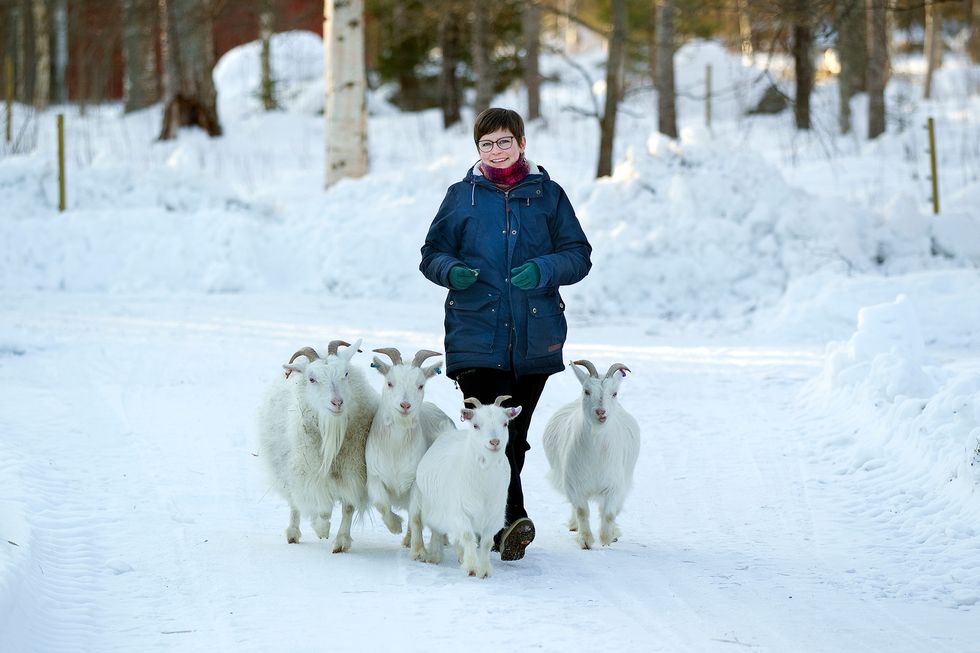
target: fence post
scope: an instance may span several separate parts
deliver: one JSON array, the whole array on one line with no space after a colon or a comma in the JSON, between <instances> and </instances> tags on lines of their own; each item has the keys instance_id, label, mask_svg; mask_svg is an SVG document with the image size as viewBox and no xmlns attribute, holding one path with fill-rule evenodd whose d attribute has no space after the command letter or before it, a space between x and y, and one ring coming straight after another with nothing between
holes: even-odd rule
<instances>
[{"instance_id":1,"label":"fence post","mask_svg":"<svg viewBox=\"0 0 980 653\"><path fill-rule=\"evenodd\" d=\"M12 140L12 109L14 89L13 68L13 63L11 58L8 54L5 58L4 72L5 74L5 96L6 114L5 141L8 145Z\"/></svg>"},{"instance_id":2,"label":"fence post","mask_svg":"<svg viewBox=\"0 0 980 653\"><path fill-rule=\"evenodd\" d=\"M929 135L929 146L931 173L932 195L933 213L939 214L939 198L938 177L934 119L929 117L927 123L927 127Z\"/></svg>"},{"instance_id":3,"label":"fence post","mask_svg":"<svg viewBox=\"0 0 980 653\"><path fill-rule=\"evenodd\" d=\"M710 131L711 125L711 77L712 69L711 64L706 64L706 73L705 78L706 82L705 103L705 118L706 126Z\"/></svg>"},{"instance_id":4,"label":"fence post","mask_svg":"<svg viewBox=\"0 0 980 653\"><path fill-rule=\"evenodd\" d=\"M64 212L66 207L65 188L65 160L64 151L65 147L64 134L64 113L58 113L57 118L58 163L59 206L59 212Z\"/></svg>"}]
</instances>

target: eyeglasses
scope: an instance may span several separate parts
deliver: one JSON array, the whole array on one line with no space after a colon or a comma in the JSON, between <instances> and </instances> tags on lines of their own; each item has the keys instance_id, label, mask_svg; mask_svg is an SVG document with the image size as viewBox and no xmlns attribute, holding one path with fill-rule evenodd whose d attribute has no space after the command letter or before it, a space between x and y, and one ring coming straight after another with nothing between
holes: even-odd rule
<instances>
[{"instance_id":1,"label":"eyeglasses","mask_svg":"<svg viewBox=\"0 0 980 653\"><path fill-rule=\"evenodd\" d=\"M505 137L498 139L495 141L487 140L479 141L478 147L481 152L487 153L491 152L495 144L500 150L509 150L512 146L515 140L515 137L510 137Z\"/></svg>"}]
</instances>

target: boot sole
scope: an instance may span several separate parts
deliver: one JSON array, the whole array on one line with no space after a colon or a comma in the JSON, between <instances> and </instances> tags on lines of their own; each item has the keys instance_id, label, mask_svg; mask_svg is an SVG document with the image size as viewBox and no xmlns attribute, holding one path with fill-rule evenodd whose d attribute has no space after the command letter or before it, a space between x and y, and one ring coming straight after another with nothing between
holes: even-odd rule
<instances>
[{"instance_id":1,"label":"boot sole","mask_svg":"<svg viewBox=\"0 0 980 653\"><path fill-rule=\"evenodd\" d=\"M525 550L530 543L534 540L535 534L535 530L533 524L529 518L521 518L501 537L500 554L501 561L512 561L522 559L525 554Z\"/></svg>"}]
</instances>

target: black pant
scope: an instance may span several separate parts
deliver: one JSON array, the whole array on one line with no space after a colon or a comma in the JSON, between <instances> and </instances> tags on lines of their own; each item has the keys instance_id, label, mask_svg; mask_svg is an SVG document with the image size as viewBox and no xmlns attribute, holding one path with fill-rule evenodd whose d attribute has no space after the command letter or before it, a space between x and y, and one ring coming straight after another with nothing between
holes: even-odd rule
<instances>
[{"instance_id":1,"label":"black pant","mask_svg":"<svg viewBox=\"0 0 980 653\"><path fill-rule=\"evenodd\" d=\"M530 448L528 441L528 429L535 408L548 378L546 374L515 376L513 372L492 369L476 368L464 370L456 374L456 381L465 398L475 397L483 404L492 404L498 396L510 394L511 398L501 403L505 406L522 406L521 413L510 422L508 443L505 450L510 466L511 474L506 507L506 525L520 518L528 516L524 506L524 499L520 476L524 463L526 453Z\"/></svg>"}]
</instances>

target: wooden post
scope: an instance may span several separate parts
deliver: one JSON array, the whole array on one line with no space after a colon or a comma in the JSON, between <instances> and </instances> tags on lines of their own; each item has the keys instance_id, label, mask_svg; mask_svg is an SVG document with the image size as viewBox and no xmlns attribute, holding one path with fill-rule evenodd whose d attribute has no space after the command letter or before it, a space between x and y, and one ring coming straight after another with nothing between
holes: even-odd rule
<instances>
[{"instance_id":1,"label":"wooden post","mask_svg":"<svg viewBox=\"0 0 980 653\"><path fill-rule=\"evenodd\" d=\"M929 136L931 174L932 192L932 201L934 214L939 214L939 200L938 177L934 121L933 117L929 117L927 125Z\"/></svg>"},{"instance_id":2,"label":"wooden post","mask_svg":"<svg viewBox=\"0 0 980 653\"><path fill-rule=\"evenodd\" d=\"M5 141L8 145L12 140L12 108L14 91L13 64L11 57L8 54L5 58L5 64L4 68L5 74L5 96L6 114Z\"/></svg>"},{"instance_id":3,"label":"wooden post","mask_svg":"<svg viewBox=\"0 0 980 653\"><path fill-rule=\"evenodd\" d=\"M64 212L66 207L65 194L65 182L64 131L64 113L58 113L57 118L58 163L59 204L59 211Z\"/></svg>"},{"instance_id":4,"label":"wooden post","mask_svg":"<svg viewBox=\"0 0 980 653\"><path fill-rule=\"evenodd\" d=\"M710 131L711 125L711 77L712 69L711 64L706 64L705 79L706 90L705 91L705 118L706 126Z\"/></svg>"}]
</instances>

